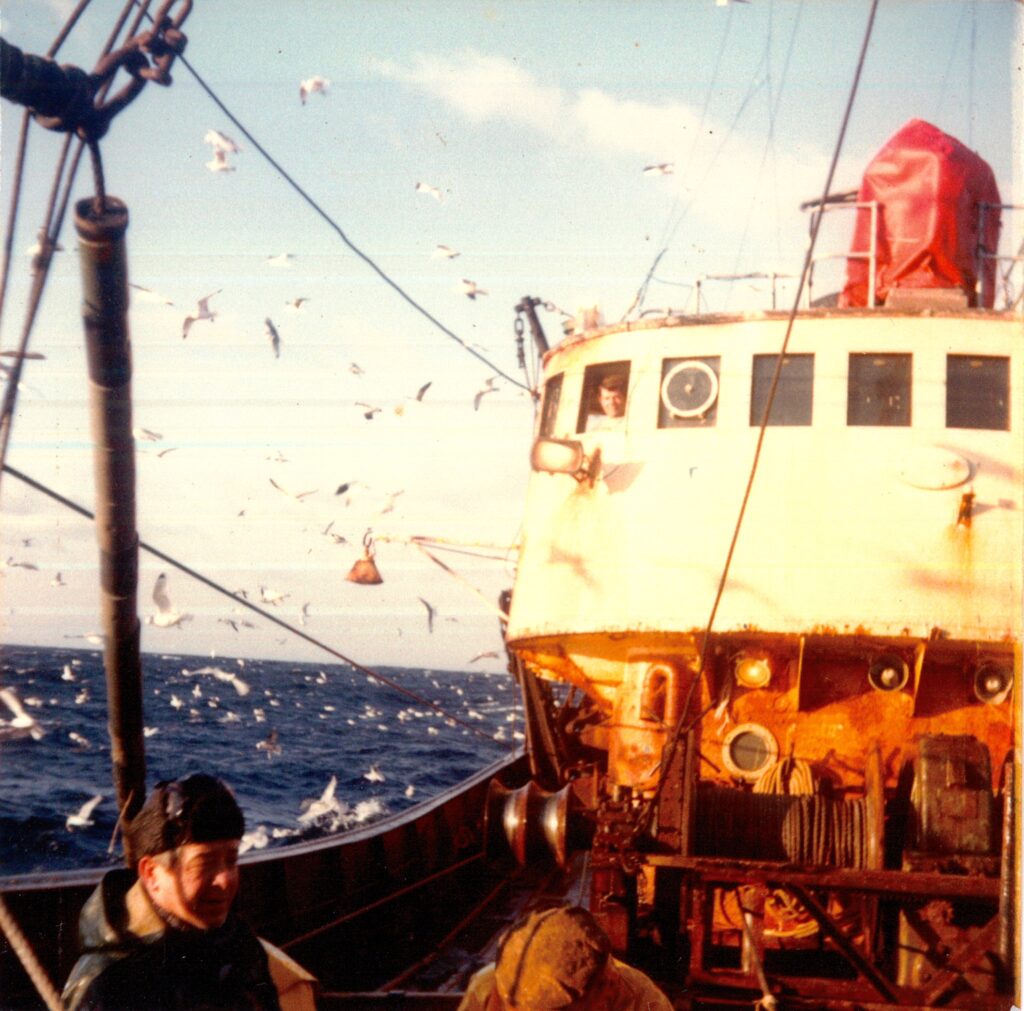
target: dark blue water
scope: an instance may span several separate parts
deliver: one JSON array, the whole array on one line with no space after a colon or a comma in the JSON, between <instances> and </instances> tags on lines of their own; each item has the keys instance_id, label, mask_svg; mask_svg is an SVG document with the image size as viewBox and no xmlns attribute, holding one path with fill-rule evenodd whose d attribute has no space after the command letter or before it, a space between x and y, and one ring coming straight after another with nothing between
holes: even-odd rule
<instances>
[{"instance_id":1,"label":"dark blue water","mask_svg":"<svg viewBox=\"0 0 1024 1011\"><path fill-rule=\"evenodd\" d=\"M379 672L481 732L477 733L347 666L165 655L143 657L148 784L204 770L220 776L232 786L247 819L246 847L261 848L336 833L405 809L458 782L521 743L518 694L511 676L382 667ZM12 689L42 733L38 740L16 728L12 711L0 700L0 873L12 874L118 863L119 855L106 853L118 817L111 776L104 676L100 651L14 647L0 653L0 687ZM67 828L66 818L97 793L104 797L92 813L92 826ZM320 817L309 817L308 801L320 798L335 776L334 798ZM274 730L280 753L256 746L267 741ZM186 674L204 667L218 669L222 673Z\"/></svg>"}]
</instances>

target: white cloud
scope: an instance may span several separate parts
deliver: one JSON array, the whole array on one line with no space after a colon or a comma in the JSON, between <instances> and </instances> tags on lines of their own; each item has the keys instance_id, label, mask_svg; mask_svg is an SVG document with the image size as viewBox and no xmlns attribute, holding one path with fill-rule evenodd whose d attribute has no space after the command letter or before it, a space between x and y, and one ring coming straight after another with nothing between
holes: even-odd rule
<instances>
[{"instance_id":1,"label":"white cloud","mask_svg":"<svg viewBox=\"0 0 1024 1011\"><path fill-rule=\"evenodd\" d=\"M471 50L452 58L418 55L410 68L403 68L391 61L377 61L375 67L382 76L415 86L426 93L442 99L476 124L496 118L529 125L545 133L557 135L567 114L567 97L561 89L540 84L512 61L502 57L488 56Z\"/></svg>"},{"instance_id":2,"label":"white cloud","mask_svg":"<svg viewBox=\"0 0 1024 1011\"><path fill-rule=\"evenodd\" d=\"M677 192L684 205L692 202L691 217L713 222L720 232L747 227L752 242L759 231L775 231L775 208L792 215L799 203L819 194L827 162L824 152L804 149L797 154L776 148L759 177L764 145L763 122L755 136L699 116L696 109L681 102L649 102L621 98L596 88L573 91L540 82L508 58L468 51L449 57L418 55L407 68L390 61L376 63L377 72L441 100L476 125L494 119L533 128L537 133L577 152L585 150L590 158L622 159L637 176L646 163L675 162L675 173L649 182Z\"/></svg>"}]
</instances>

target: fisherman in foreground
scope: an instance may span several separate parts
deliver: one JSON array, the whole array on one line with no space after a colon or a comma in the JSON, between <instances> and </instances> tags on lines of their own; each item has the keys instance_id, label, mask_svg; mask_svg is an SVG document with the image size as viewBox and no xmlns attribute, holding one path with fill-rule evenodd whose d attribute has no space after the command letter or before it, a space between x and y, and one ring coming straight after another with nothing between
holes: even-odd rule
<instances>
[{"instance_id":1,"label":"fisherman in foreground","mask_svg":"<svg viewBox=\"0 0 1024 1011\"><path fill-rule=\"evenodd\" d=\"M497 960L475 974L457 1011L599 1011L671 1011L673 1005L645 974L611 956L609 940L591 914L581 907L562 906L531 913L512 926L499 943Z\"/></svg>"},{"instance_id":2,"label":"fisherman in foreground","mask_svg":"<svg viewBox=\"0 0 1024 1011\"><path fill-rule=\"evenodd\" d=\"M314 1011L316 980L287 956L257 936L233 909L239 886L237 856L245 821L232 792L218 779L201 773L182 780L158 783L129 828L137 870L120 869L107 873L82 910L79 926L81 953L62 994L68 1011L184 1011L191 1009L259 1009L265 1011Z\"/></svg>"}]
</instances>

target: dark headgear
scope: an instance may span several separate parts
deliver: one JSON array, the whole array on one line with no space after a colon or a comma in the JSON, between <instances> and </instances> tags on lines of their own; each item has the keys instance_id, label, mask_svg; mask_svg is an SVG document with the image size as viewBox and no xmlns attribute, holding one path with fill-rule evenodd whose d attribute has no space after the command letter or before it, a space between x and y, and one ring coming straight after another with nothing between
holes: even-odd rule
<instances>
[{"instance_id":1,"label":"dark headgear","mask_svg":"<svg viewBox=\"0 0 1024 1011\"><path fill-rule=\"evenodd\" d=\"M509 929L500 944L495 970L495 981L500 996L509 1005L534 1011L553 1011L571 1004L583 996L608 961L610 949L609 940L592 915L581 907L562 907L532 913Z\"/></svg>"},{"instance_id":2,"label":"dark headgear","mask_svg":"<svg viewBox=\"0 0 1024 1011\"><path fill-rule=\"evenodd\" d=\"M194 774L184 779L158 783L130 826L134 857L151 856L174 849L185 844L240 839L245 830L244 818L232 792L220 779L206 774Z\"/></svg>"}]
</instances>

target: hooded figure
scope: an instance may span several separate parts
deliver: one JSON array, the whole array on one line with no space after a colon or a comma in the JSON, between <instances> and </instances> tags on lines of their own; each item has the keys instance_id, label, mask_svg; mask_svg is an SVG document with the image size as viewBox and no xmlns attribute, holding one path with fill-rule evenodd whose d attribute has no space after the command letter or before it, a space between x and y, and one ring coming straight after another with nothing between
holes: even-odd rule
<instances>
[{"instance_id":1,"label":"hooded figure","mask_svg":"<svg viewBox=\"0 0 1024 1011\"><path fill-rule=\"evenodd\" d=\"M580 907L559 907L531 913L512 926L500 941L497 960L479 971L472 979L458 1011L585 1011L672 1011L670 1001L643 973L611 957L609 940L590 913Z\"/></svg>"},{"instance_id":2,"label":"hooded figure","mask_svg":"<svg viewBox=\"0 0 1024 1011\"><path fill-rule=\"evenodd\" d=\"M109 871L81 910L79 930L82 953L65 986L63 998L69 1011L255 1011L312 1011L315 980L287 956L260 939L233 909L239 883L237 855L245 819L228 787L213 776L198 774L183 780L158 783L129 828L137 869Z\"/></svg>"}]
</instances>

